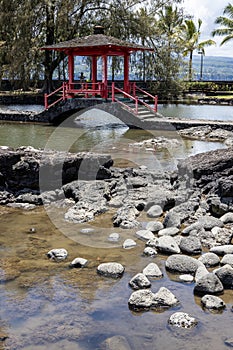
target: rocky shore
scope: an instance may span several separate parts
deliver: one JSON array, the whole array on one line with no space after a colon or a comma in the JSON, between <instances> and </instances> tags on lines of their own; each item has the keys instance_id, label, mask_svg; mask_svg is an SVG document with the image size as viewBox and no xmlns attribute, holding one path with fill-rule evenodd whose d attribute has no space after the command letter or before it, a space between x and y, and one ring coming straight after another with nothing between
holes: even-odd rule
<instances>
[{"instance_id":1,"label":"rocky shore","mask_svg":"<svg viewBox=\"0 0 233 350\"><path fill-rule=\"evenodd\" d=\"M111 156L88 153L73 154L53 151L37 150L30 147L24 147L14 150L7 147L0 147L0 204L29 210L43 204L50 205L56 204L65 207L64 221L78 223L92 222L97 216L113 210L112 226L135 231L123 244L123 249L133 249L137 244L137 240L144 241L145 245L141 253L152 259L156 256L166 256L165 268L176 280L193 284L193 293L201 297L203 308L220 312L227 306L220 297L226 289L233 289L233 148L218 150L196 155L182 161L178 165L177 171L173 172L149 171L146 167L132 168L115 168ZM132 292L128 301L129 308L135 311L139 311L155 309L160 310L179 306L182 302L166 285L155 291L151 291L152 279L163 279L163 273L153 260L142 271L138 271L128 282ZM98 265L96 273L102 278L121 278L128 268L117 261L110 261ZM196 326L198 322L193 316L183 312L175 312L168 320L169 327L177 327L190 328ZM49 259L58 262L69 259L69 253L64 248L49 251L47 255ZM84 268L89 264L85 257L80 256L69 262L69 268ZM117 242L120 237L116 234L111 234L108 239ZM148 218L141 220L143 215Z\"/></svg>"}]
</instances>

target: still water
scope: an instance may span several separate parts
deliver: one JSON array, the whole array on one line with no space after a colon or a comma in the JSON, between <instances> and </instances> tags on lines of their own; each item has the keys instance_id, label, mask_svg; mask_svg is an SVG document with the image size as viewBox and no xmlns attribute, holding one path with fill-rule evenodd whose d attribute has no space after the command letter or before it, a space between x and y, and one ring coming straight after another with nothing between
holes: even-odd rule
<instances>
[{"instance_id":1,"label":"still water","mask_svg":"<svg viewBox=\"0 0 233 350\"><path fill-rule=\"evenodd\" d=\"M226 310L221 313L212 313L202 309L199 298L193 295L193 284L188 285L178 282L176 276L167 274L164 265L166 257L158 255L154 259L143 256L144 243L138 239L136 248L127 251L120 247L126 238L136 239L134 230L124 230L112 227L111 220L114 211L100 217L92 224L69 224L72 233L81 237L79 243L63 235L59 225L54 226L52 218L56 217L60 222L61 227L68 224L63 219L63 209L39 207L32 211L23 211L5 207L0 207L1 222L0 229L0 332L0 349L9 350L17 349L30 350L92 350L103 349L162 350L201 349L225 350L224 340L232 336L233 315L231 308L233 301L232 291L226 291L222 297L227 304ZM175 132L130 130L123 125L113 128L104 126L104 115L98 128L79 129L73 124L68 124L57 127L42 125L0 123L0 144L15 147L27 145L37 148L51 148L75 152L86 151L110 153L118 166L145 165L152 169L166 170L175 168L178 160L192 154L225 146L220 143L184 140ZM162 286L169 288L180 301L180 305L174 309L136 313L128 309L128 299L132 291L128 285L130 279L152 261L157 263L164 274L164 278L152 280L151 291L156 292ZM178 331L169 327L166 320L177 310L187 312L196 317L199 323L195 329ZM95 269L101 262L118 261L126 267L122 279L114 280L98 276ZM177 141L162 149L152 149L138 148L134 143L154 137L163 137ZM66 261L59 263L50 262L45 255L51 248L66 248L69 254ZM69 263L76 257L87 258L89 263L86 269L69 269ZM111 232L119 232L121 241L115 247L109 243L107 237ZM103 249L87 243L100 239L106 243ZM143 212L140 218L142 228L148 220ZM128 346L119 345L119 337L123 337Z\"/></svg>"},{"instance_id":2,"label":"still water","mask_svg":"<svg viewBox=\"0 0 233 350\"><path fill-rule=\"evenodd\" d=\"M158 105L158 111L165 116L170 117L184 118L191 119L217 120L228 121L233 119L233 106L223 105L198 105L176 104L178 105L172 104L165 105Z\"/></svg>"}]
</instances>

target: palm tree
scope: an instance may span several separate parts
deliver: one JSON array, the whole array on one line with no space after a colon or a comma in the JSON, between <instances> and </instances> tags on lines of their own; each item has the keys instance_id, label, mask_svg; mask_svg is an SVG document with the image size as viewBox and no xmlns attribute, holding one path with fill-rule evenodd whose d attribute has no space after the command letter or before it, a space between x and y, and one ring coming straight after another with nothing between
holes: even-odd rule
<instances>
[{"instance_id":1,"label":"palm tree","mask_svg":"<svg viewBox=\"0 0 233 350\"><path fill-rule=\"evenodd\" d=\"M184 56L187 56L189 53L189 65L188 78L190 82L192 79L192 68L193 52L196 50L200 51L204 56L205 52L204 48L208 46L210 46L216 44L215 41L214 41L210 39L205 41L199 42L199 41L201 34L200 27L201 29L202 20L198 18L198 25L196 26L192 19L188 19L190 20L185 20L184 29L184 35L183 39L184 49Z\"/></svg>"},{"instance_id":2,"label":"palm tree","mask_svg":"<svg viewBox=\"0 0 233 350\"><path fill-rule=\"evenodd\" d=\"M212 31L212 36L217 36L215 35L221 36L225 36L220 45L222 45L233 39L233 5L229 3L224 9L223 14L228 16L220 16L216 18L215 23L215 24L219 24L223 26L223 28L219 28Z\"/></svg>"}]
</instances>

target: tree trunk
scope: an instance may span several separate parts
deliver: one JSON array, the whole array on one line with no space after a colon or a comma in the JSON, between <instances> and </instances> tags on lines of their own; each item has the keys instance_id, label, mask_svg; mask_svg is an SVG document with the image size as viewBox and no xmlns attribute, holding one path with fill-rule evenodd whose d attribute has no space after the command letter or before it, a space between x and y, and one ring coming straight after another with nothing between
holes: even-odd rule
<instances>
[{"instance_id":1,"label":"tree trunk","mask_svg":"<svg viewBox=\"0 0 233 350\"><path fill-rule=\"evenodd\" d=\"M188 77L189 81L192 81L192 63L193 55L193 51L190 51L189 66L189 72Z\"/></svg>"},{"instance_id":2,"label":"tree trunk","mask_svg":"<svg viewBox=\"0 0 233 350\"><path fill-rule=\"evenodd\" d=\"M46 45L50 45L54 44L55 30L54 18L55 6L55 1L53 0L47 4L46 5ZM52 52L48 50L45 50L45 56L44 65L45 69L44 84L41 90L42 92L49 93L54 90L54 85L52 79L53 71L53 67Z\"/></svg>"}]
</instances>

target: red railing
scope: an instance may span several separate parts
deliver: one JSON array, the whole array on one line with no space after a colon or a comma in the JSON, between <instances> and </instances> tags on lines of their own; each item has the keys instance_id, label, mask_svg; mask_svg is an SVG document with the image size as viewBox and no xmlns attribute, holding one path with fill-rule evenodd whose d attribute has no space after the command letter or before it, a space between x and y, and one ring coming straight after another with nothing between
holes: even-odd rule
<instances>
[{"instance_id":1,"label":"red railing","mask_svg":"<svg viewBox=\"0 0 233 350\"><path fill-rule=\"evenodd\" d=\"M152 106L141 99L140 98L140 103L146 106L146 107L154 112L157 112L158 108L158 96L156 95L154 96L149 93L146 91L137 86L135 82L131 83L131 88L133 92L133 96L136 96L136 91L138 91L142 93L148 97L153 101L153 108Z\"/></svg>"},{"instance_id":2,"label":"red railing","mask_svg":"<svg viewBox=\"0 0 233 350\"><path fill-rule=\"evenodd\" d=\"M85 98L87 98L90 96L94 96L98 94L101 96L103 96L104 88L104 83L100 82L95 83L89 82L91 83L85 82L75 82L71 83L67 83L67 88L66 93L69 94L84 94Z\"/></svg>"},{"instance_id":3,"label":"red railing","mask_svg":"<svg viewBox=\"0 0 233 350\"><path fill-rule=\"evenodd\" d=\"M65 100L66 96L66 83L63 83L62 86L57 89L49 94L45 94L44 97L44 103L45 109L47 109L53 106L62 100ZM50 104L49 103L49 98L52 96L61 92L62 90L62 96L59 94L59 98L55 101Z\"/></svg>"},{"instance_id":4,"label":"red railing","mask_svg":"<svg viewBox=\"0 0 233 350\"><path fill-rule=\"evenodd\" d=\"M135 97L127 93L123 90L116 87L114 81L112 84L112 100L113 102L117 102L126 108L130 111L136 114L138 114L138 97ZM116 97L116 92L119 93L124 94L122 95L132 101L135 105L134 109Z\"/></svg>"}]
</instances>

